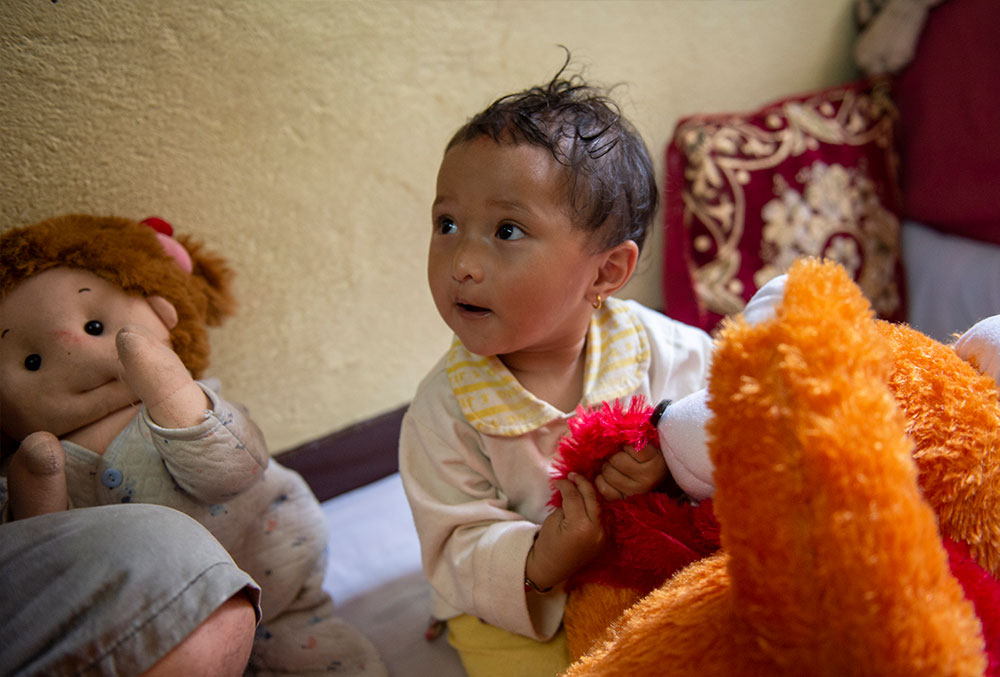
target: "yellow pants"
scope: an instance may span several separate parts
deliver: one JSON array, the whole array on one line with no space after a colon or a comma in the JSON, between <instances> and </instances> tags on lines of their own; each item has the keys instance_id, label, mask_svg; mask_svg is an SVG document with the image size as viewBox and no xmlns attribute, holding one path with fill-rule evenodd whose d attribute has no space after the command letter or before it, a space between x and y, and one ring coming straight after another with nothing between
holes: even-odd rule
<instances>
[{"instance_id":1,"label":"yellow pants","mask_svg":"<svg viewBox=\"0 0 1000 677\"><path fill-rule=\"evenodd\" d=\"M569 668L570 660L566 644L565 631L561 628L553 638L545 643L497 628L468 614L448 620L449 642L458 652L464 667L469 677L555 677Z\"/></svg>"}]
</instances>

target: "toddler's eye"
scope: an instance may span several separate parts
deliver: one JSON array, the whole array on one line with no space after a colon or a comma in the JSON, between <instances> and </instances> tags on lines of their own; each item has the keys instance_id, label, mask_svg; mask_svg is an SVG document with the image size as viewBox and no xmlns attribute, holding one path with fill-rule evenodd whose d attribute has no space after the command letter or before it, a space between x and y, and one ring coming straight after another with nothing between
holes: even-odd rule
<instances>
[{"instance_id":1,"label":"toddler's eye","mask_svg":"<svg viewBox=\"0 0 1000 677\"><path fill-rule=\"evenodd\" d=\"M437 229L440 234L449 234L454 232L457 230L457 226L451 217L440 217L437 222Z\"/></svg>"},{"instance_id":2,"label":"toddler's eye","mask_svg":"<svg viewBox=\"0 0 1000 677\"><path fill-rule=\"evenodd\" d=\"M502 240L516 240L525 237L525 233L520 227L513 224L504 223L498 228L496 233L496 237Z\"/></svg>"},{"instance_id":3,"label":"toddler's eye","mask_svg":"<svg viewBox=\"0 0 1000 677\"><path fill-rule=\"evenodd\" d=\"M37 371L40 369L42 360L41 356L37 354L31 354L26 357L24 361L24 365L27 370L32 371Z\"/></svg>"},{"instance_id":4,"label":"toddler's eye","mask_svg":"<svg viewBox=\"0 0 1000 677\"><path fill-rule=\"evenodd\" d=\"M98 336L102 334L104 330L103 324L99 321L94 320L89 322L85 324L84 329L85 332L93 336Z\"/></svg>"}]
</instances>

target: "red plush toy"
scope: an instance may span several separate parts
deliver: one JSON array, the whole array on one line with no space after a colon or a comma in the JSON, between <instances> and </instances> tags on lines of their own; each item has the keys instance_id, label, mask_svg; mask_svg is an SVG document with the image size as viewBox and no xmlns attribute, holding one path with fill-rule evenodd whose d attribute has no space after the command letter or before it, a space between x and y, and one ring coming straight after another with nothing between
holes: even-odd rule
<instances>
[{"instance_id":1,"label":"red plush toy","mask_svg":"<svg viewBox=\"0 0 1000 677\"><path fill-rule=\"evenodd\" d=\"M669 477L659 491L608 501L599 496L602 522L610 544L604 552L568 580L565 587L569 595L565 615L568 648L572 657L579 657L626 608L661 584L677 571L715 551L719 546L719 534L710 499L699 502L691 501ZM655 424L654 409L641 396L633 399L627 407L617 401L598 408L579 408L569 423L569 434L560 441L555 479L565 478L572 470L593 482L600 473L604 462L624 446L631 446L638 451L648 444L659 445L659 434ZM555 490L549 505L561 506L561 493Z\"/></svg>"}]
</instances>

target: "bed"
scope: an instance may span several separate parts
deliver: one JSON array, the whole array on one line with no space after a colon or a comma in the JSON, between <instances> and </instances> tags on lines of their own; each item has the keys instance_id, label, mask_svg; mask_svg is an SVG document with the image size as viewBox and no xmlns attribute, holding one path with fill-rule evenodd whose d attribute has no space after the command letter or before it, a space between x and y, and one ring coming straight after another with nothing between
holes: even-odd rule
<instances>
[{"instance_id":1,"label":"bed","mask_svg":"<svg viewBox=\"0 0 1000 677\"><path fill-rule=\"evenodd\" d=\"M664 297L666 313L711 330L723 315L736 311L762 281L759 270L774 263L760 253L781 254L775 246L763 246L765 223L740 222L741 240L727 242L720 233L732 233L732 224L695 222L726 210L698 209L698 200L727 199L745 220L775 198L775 185L789 191L804 174L802 166L789 167L791 154L778 159L761 179L758 204L753 203L754 173L733 171L740 185L697 195L694 162L705 162L705 148L688 143L714 134L721 119L744 135L753 127L773 130L805 110L851 127L816 144L806 161L847 166L856 189L879 203L874 211L858 216L856 221L872 220L872 228L853 226L821 238L820 253L833 242L860 278L866 266L881 266L865 278L875 286L865 292L885 303L878 310L885 317L906 322L943 343L984 317L1000 313L1000 200L1000 133L992 123L1000 94L992 85L1000 74L1000 42L986 38L985 31L1000 19L995 0L946 0L930 12L915 58L885 90L886 79L868 79L836 88L786 98L754 112L695 116L680 122L667 158ZM444 638L429 642L424 635L428 620L429 588L421 573L419 546L396 466L396 442L403 408L353 429L282 455L278 459L303 473L321 500L330 528L330 557L325 586L332 595L342 616L374 641L393 675L462 676L460 660ZM840 109L867 96L868 104L891 91L891 108L869 105L863 125ZM720 258L721 245L736 247L747 270L712 263ZM883 238L886 213L897 220L891 242ZM896 134L888 148L878 134ZM728 158L715 158L715 167L723 167ZM892 125L880 128L887 114ZM948 119L963 121L959 130ZM882 131L864 136L857 131Z\"/></svg>"}]
</instances>

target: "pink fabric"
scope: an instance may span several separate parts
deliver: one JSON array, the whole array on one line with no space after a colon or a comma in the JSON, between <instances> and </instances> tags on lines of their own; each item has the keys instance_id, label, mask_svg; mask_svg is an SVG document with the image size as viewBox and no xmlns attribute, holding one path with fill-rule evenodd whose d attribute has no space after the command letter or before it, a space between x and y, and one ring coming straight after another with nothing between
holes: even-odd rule
<instances>
[{"instance_id":1,"label":"pink fabric","mask_svg":"<svg viewBox=\"0 0 1000 677\"><path fill-rule=\"evenodd\" d=\"M996 0L947 0L930 10L912 62L900 73L894 90L900 113L901 182L905 217L949 233L1000 244L1000 125L996 122L1000 109L1000 3Z\"/></svg>"}]
</instances>

